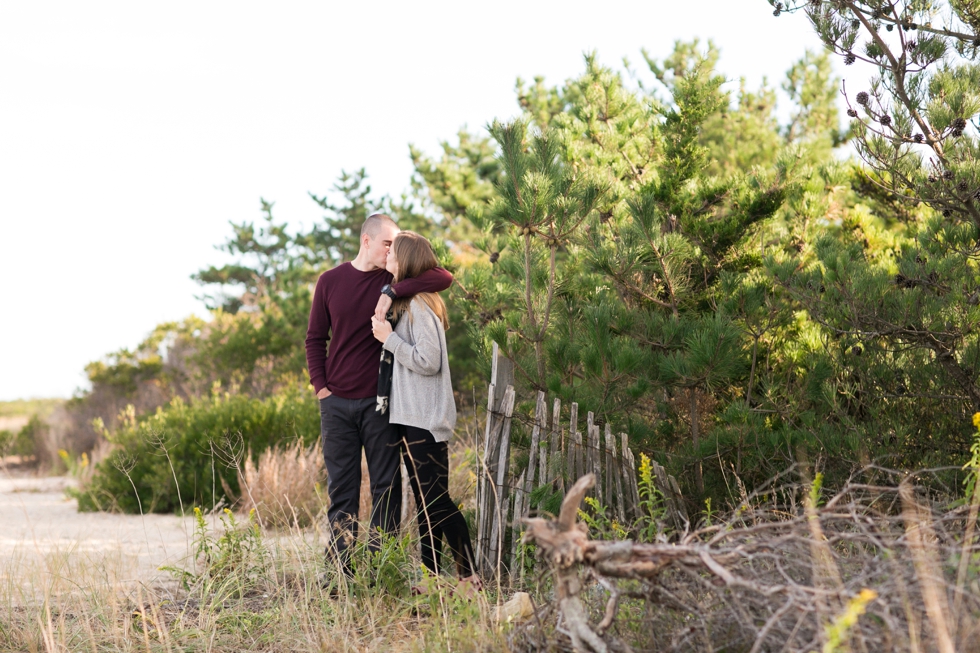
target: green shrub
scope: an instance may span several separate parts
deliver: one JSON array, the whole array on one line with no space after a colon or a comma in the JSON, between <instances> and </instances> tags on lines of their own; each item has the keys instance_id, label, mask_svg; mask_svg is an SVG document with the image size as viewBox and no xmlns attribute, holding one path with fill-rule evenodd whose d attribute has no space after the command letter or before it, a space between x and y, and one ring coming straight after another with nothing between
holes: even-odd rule
<instances>
[{"instance_id":1,"label":"green shrub","mask_svg":"<svg viewBox=\"0 0 980 653\"><path fill-rule=\"evenodd\" d=\"M290 390L265 399L218 393L188 401L175 399L152 415L137 419L134 410L124 414L114 432L103 431L114 449L96 466L92 479L78 491L79 510L107 510L127 512L169 512L189 510L192 505L211 508L223 501L232 502L239 494L238 476L247 450L258 454L272 445L299 440L308 445L319 437L319 413L316 398L310 393Z\"/></svg>"},{"instance_id":2,"label":"green shrub","mask_svg":"<svg viewBox=\"0 0 980 653\"><path fill-rule=\"evenodd\" d=\"M47 434L48 426L36 413L18 432L7 430L0 431L0 456L11 455L30 457L36 456L41 446L41 440Z\"/></svg>"}]
</instances>

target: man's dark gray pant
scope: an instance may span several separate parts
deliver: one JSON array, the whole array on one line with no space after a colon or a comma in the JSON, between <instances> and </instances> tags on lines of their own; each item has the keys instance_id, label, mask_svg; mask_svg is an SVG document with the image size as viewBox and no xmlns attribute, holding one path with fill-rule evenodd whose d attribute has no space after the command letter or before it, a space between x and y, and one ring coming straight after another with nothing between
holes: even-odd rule
<instances>
[{"instance_id":1,"label":"man's dark gray pant","mask_svg":"<svg viewBox=\"0 0 980 653\"><path fill-rule=\"evenodd\" d=\"M372 503L370 547L378 549L378 530L393 534L397 532L401 516L402 486L400 466L400 441L397 428L389 424L389 415L376 412L376 398L347 399L331 395L320 401L322 450L328 477L328 491L330 502L328 518L333 530L333 542L340 561L349 573L349 547L357 539L361 472L361 452L363 447L369 471Z\"/></svg>"}]
</instances>

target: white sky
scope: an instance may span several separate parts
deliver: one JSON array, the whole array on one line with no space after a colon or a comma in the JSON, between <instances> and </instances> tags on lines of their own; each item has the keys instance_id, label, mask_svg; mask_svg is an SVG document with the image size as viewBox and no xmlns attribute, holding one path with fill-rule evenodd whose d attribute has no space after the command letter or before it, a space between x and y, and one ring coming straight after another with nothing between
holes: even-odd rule
<instances>
[{"instance_id":1,"label":"white sky","mask_svg":"<svg viewBox=\"0 0 980 653\"><path fill-rule=\"evenodd\" d=\"M765 75L777 87L791 63L819 43L803 14L774 18L766 0L496 2L97 2L0 2L0 399L65 396L86 385L84 364L120 347L133 347L158 323L207 312L193 296L203 291L188 275L224 258L212 248L231 234L227 221L260 220L259 197L275 202L278 220L309 225L323 215L306 193L326 194L342 169L367 168L375 194L399 195L410 179L409 142L433 153L463 125L480 128L493 119L514 116L514 79L543 75L554 84L583 72L582 52L596 49L602 62L617 67L625 55L639 69L642 47L663 58L677 39L712 38L722 49L720 69L734 80L743 75L754 89Z\"/></svg>"}]
</instances>

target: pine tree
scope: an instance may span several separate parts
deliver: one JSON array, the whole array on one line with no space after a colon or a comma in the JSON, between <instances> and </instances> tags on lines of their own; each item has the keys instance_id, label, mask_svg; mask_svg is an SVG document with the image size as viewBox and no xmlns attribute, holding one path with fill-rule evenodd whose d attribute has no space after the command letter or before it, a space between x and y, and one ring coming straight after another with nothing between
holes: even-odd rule
<instances>
[{"instance_id":1,"label":"pine tree","mask_svg":"<svg viewBox=\"0 0 980 653\"><path fill-rule=\"evenodd\" d=\"M368 216L381 210L385 200L378 202L371 199L371 187L367 182L367 172L362 168L352 173L343 171L333 188L334 193L342 195L344 204L334 205L328 196L317 196L311 192L310 197L322 208L328 212L324 217L322 225L315 225L311 231L298 237L297 242L307 251L307 259L312 265L331 267L341 262L353 260L359 251L360 228Z\"/></svg>"},{"instance_id":2,"label":"pine tree","mask_svg":"<svg viewBox=\"0 0 980 653\"><path fill-rule=\"evenodd\" d=\"M770 168L747 175L741 173L715 174L732 169L717 158L705 137L706 125L728 109L727 99L720 89L722 79L714 71L711 51L705 57L681 48L663 67L651 62L651 68L672 94L657 133L661 146L654 164L655 174L627 199L625 216L593 232L592 263L617 288L619 301L619 330L649 350L656 371L648 380L682 401L687 411L691 442L696 452L702 446L698 396L708 394L725 396L731 385L747 371L747 353L738 313L728 312L718 293L721 284L759 264L740 248L753 226L768 219L781 207L790 171L783 162L771 160L779 142L772 140L767 159ZM703 492L701 464L694 463L695 487ZM738 113L739 119L753 121L753 108ZM750 148L735 148L734 152L756 157ZM769 133L778 133L773 122Z\"/></svg>"},{"instance_id":3,"label":"pine tree","mask_svg":"<svg viewBox=\"0 0 980 653\"><path fill-rule=\"evenodd\" d=\"M845 97L856 147L865 166L851 175L859 205L836 218L824 217L828 230L812 237L798 260L788 259L773 266L777 277L828 335L821 392L837 417L851 432L862 433L870 455L890 450L906 463L945 462L956 458L968 444L969 414L980 410L980 374L978 241L980 218L977 133L973 121L980 110L980 67L976 60L980 39L980 3L973 1L844 1L792 2L780 13L804 11L828 48L848 63L861 60L876 72L866 84L848 78Z\"/></svg>"},{"instance_id":4,"label":"pine tree","mask_svg":"<svg viewBox=\"0 0 980 653\"><path fill-rule=\"evenodd\" d=\"M772 103L742 89L734 102L721 88L723 78L714 69L717 52L681 43L665 62L647 61L656 80L648 87L628 88L620 75L587 56L584 75L554 89L537 80L531 90L518 86L525 118L514 125L493 127L502 172L489 202L471 204L470 215L485 231L476 244L486 257L460 271L464 293L459 296L477 343L496 342L515 358L527 384L552 391L630 429L650 447L686 452L700 490L699 458L718 452L703 430L731 404L766 403L773 359L765 350L792 321L790 305L780 301L764 271L758 240L791 240L783 201L810 193L811 160L829 154L833 111L826 106L826 62L815 56L798 66L792 85L808 93L791 137L774 121ZM546 219L560 208L577 217L558 230L528 219L530 207ZM590 184L596 199L585 203L572 189L577 184ZM457 176L474 175L471 164L457 156ZM440 188L432 198L463 197ZM742 126L742 135L732 136L731 124Z\"/></svg>"},{"instance_id":5,"label":"pine tree","mask_svg":"<svg viewBox=\"0 0 980 653\"><path fill-rule=\"evenodd\" d=\"M257 310L260 303L282 291L291 271L296 267L295 257L291 250L293 243L286 224L276 224L272 214L273 204L260 199L264 223L257 227L253 222L230 223L235 236L216 248L236 258L235 262L218 267L212 266L192 275L192 279L205 286L218 286L217 294L207 294L201 297L211 310L219 309L233 314L244 308L252 311Z\"/></svg>"},{"instance_id":6,"label":"pine tree","mask_svg":"<svg viewBox=\"0 0 980 653\"><path fill-rule=\"evenodd\" d=\"M548 373L546 346L551 334L552 315L556 308L556 293L562 281L559 270L559 249L568 245L592 212L605 189L601 183L565 165L557 135L550 131L535 135L529 134L526 122L519 120L508 124L494 123L489 130L501 149L502 176L495 184L496 197L485 206L471 205L470 218L494 243L505 241L510 254L496 262L511 283L496 300L515 307L488 323L487 337L503 346L529 384L539 389L547 388Z\"/></svg>"},{"instance_id":7,"label":"pine tree","mask_svg":"<svg viewBox=\"0 0 980 653\"><path fill-rule=\"evenodd\" d=\"M786 140L791 142L804 140L836 147L844 143L848 136L846 132L841 130L839 110L837 102L840 80L834 76L831 66L831 60L828 52L824 51L817 53L807 50L802 59L791 66L781 87L787 94L795 109L785 131Z\"/></svg>"},{"instance_id":8,"label":"pine tree","mask_svg":"<svg viewBox=\"0 0 980 653\"><path fill-rule=\"evenodd\" d=\"M417 195L432 206L446 224L441 227L450 231L454 228L466 228L465 216L468 206L486 201L494 197L493 182L499 180L501 169L492 140L489 136L474 134L462 128L457 134L457 142L441 141L442 156L437 160L430 158L415 146L410 145L409 150L414 169L412 184Z\"/></svg>"}]
</instances>

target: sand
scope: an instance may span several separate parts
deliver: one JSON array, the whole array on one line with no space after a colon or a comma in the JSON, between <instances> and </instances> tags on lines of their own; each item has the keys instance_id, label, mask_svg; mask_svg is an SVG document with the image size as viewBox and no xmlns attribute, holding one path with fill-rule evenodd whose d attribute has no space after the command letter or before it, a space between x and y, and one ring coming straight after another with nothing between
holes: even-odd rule
<instances>
[{"instance_id":1,"label":"sand","mask_svg":"<svg viewBox=\"0 0 980 653\"><path fill-rule=\"evenodd\" d=\"M65 477L37 477L10 475L0 472L0 576L17 575L19 569L27 576L33 569L56 573L56 567L81 564L93 568L112 569L117 580L131 579L148 582L170 576L159 568L166 565L186 566L191 549L194 525L193 518L155 514L140 516L103 513L79 513L76 501L65 493L74 481Z\"/></svg>"},{"instance_id":2,"label":"sand","mask_svg":"<svg viewBox=\"0 0 980 653\"><path fill-rule=\"evenodd\" d=\"M17 415L19 416L0 416L0 431L7 430L16 433L29 423L29 417Z\"/></svg>"}]
</instances>

